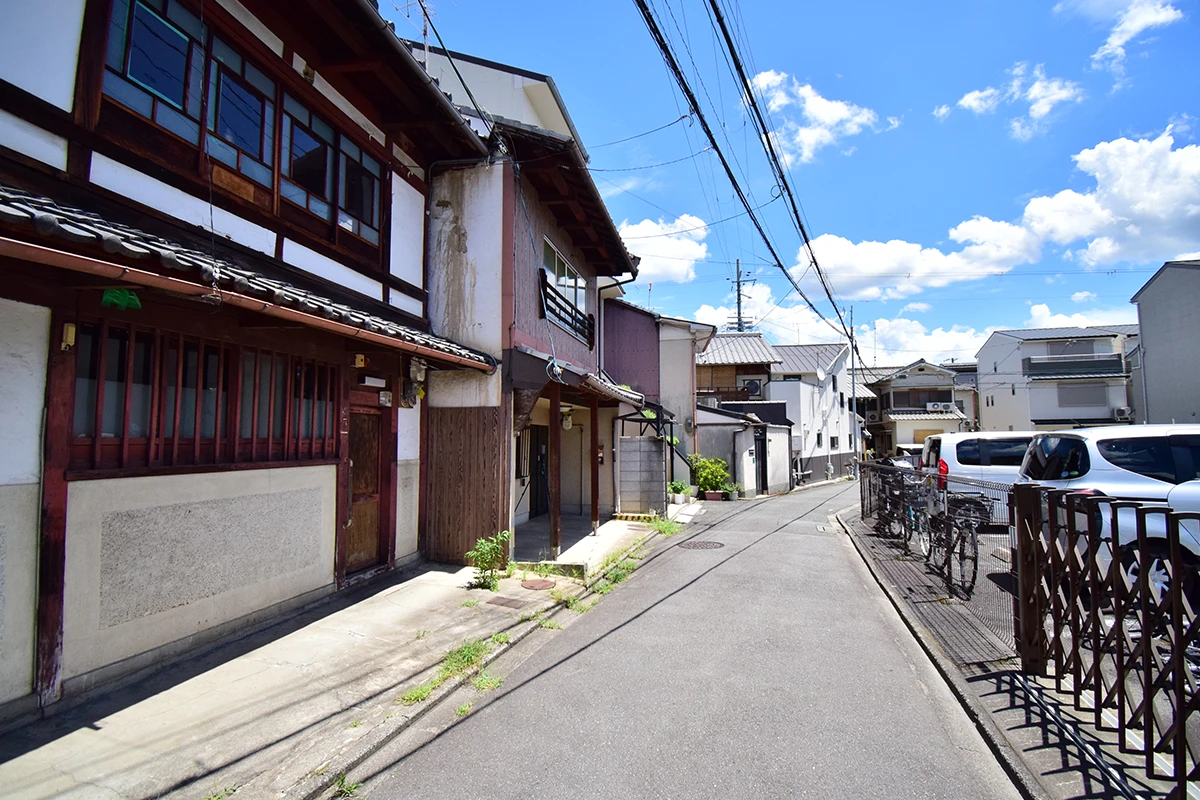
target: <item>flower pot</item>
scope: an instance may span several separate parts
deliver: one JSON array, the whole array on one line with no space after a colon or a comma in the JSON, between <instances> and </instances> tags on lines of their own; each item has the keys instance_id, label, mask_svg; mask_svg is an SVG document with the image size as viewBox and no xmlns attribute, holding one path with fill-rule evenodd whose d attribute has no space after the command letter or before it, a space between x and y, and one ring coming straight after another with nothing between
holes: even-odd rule
<instances>
[{"instance_id":1,"label":"flower pot","mask_svg":"<svg viewBox=\"0 0 1200 800\"><path fill-rule=\"evenodd\" d=\"M718 491L705 491L703 494L705 500L722 500L722 492Z\"/></svg>"},{"instance_id":2,"label":"flower pot","mask_svg":"<svg viewBox=\"0 0 1200 800\"><path fill-rule=\"evenodd\" d=\"M737 501L740 497L740 493L736 492L731 492L729 495L729 499Z\"/></svg>"}]
</instances>

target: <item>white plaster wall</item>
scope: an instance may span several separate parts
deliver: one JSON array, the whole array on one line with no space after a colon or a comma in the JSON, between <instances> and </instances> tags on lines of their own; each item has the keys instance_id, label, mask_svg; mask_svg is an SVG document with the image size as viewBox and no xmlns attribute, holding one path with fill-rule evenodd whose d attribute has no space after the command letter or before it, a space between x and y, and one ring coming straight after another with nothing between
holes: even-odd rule
<instances>
[{"instance_id":1,"label":"white plaster wall","mask_svg":"<svg viewBox=\"0 0 1200 800\"><path fill-rule=\"evenodd\" d=\"M20 118L0 109L0 145L16 151L36 160L61 170L66 170L67 144L65 139L33 125Z\"/></svg>"},{"instance_id":2,"label":"white plaster wall","mask_svg":"<svg viewBox=\"0 0 1200 800\"><path fill-rule=\"evenodd\" d=\"M432 185L429 224L429 279L427 307L433 331L460 343L488 353L499 359L503 345L502 296L504 168L497 164L448 171L437 176Z\"/></svg>"},{"instance_id":3,"label":"white plaster wall","mask_svg":"<svg viewBox=\"0 0 1200 800\"><path fill-rule=\"evenodd\" d=\"M338 262L293 241L285 238L282 252L284 261L338 285L377 300L382 299L382 284Z\"/></svg>"},{"instance_id":4,"label":"white plaster wall","mask_svg":"<svg viewBox=\"0 0 1200 800\"><path fill-rule=\"evenodd\" d=\"M125 197L206 230L212 229L218 234L262 253L273 256L275 251L275 233L219 208L211 208L207 202L174 188L132 168L99 154L93 154L90 176L92 182ZM210 229L210 212L213 224Z\"/></svg>"},{"instance_id":5,"label":"white plaster wall","mask_svg":"<svg viewBox=\"0 0 1200 800\"><path fill-rule=\"evenodd\" d=\"M676 416L676 435L680 441L680 449L689 454L694 451L693 441L684 428L685 419L695 416L695 405L693 389L695 368L694 357L694 340L688 332L667 324L659 324L660 342L659 348L660 364L659 391L661 404Z\"/></svg>"},{"instance_id":6,"label":"white plaster wall","mask_svg":"<svg viewBox=\"0 0 1200 800\"><path fill-rule=\"evenodd\" d=\"M424 289L423 267L424 259L425 196L399 176L393 174L392 185L391 231L390 248L390 274Z\"/></svg>"},{"instance_id":7,"label":"white plaster wall","mask_svg":"<svg viewBox=\"0 0 1200 800\"><path fill-rule=\"evenodd\" d=\"M424 318L424 304L415 298L393 289L389 289L388 299L388 303L394 307L402 310L419 318Z\"/></svg>"},{"instance_id":8,"label":"white plaster wall","mask_svg":"<svg viewBox=\"0 0 1200 800\"><path fill-rule=\"evenodd\" d=\"M37 521L40 503L38 483L0 486L0 704L25 696L32 691L33 685L36 636Z\"/></svg>"},{"instance_id":9,"label":"white plaster wall","mask_svg":"<svg viewBox=\"0 0 1200 800\"><path fill-rule=\"evenodd\" d=\"M38 523L39 518L43 412L49 341L50 309L0 298L0 419L0 703L26 695L32 690L35 638Z\"/></svg>"},{"instance_id":10,"label":"white plaster wall","mask_svg":"<svg viewBox=\"0 0 1200 800\"><path fill-rule=\"evenodd\" d=\"M397 492L396 539L395 556L397 560L413 555L417 552L417 524L419 503L420 455L420 403L411 409L399 408L397 414L398 421L397 434Z\"/></svg>"},{"instance_id":11,"label":"white plaster wall","mask_svg":"<svg viewBox=\"0 0 1200 800\"><path fill-rule=\"evenodd\" d=\"M43 0L36 2L10 0L4 4L0 19L0 77L65 111L72 111L76 72L85 4L84 0Z\"/></svg>"},{"instance_id":12,"label":"white plaster wall","mask_svg":"<svg viewBox=\"0 0 1200 800\"><path fill-rule=\"evenodd\" d=\"M49 341L50 309L0 298L0 409L4 409L0 416L0 485L37 484L40 475L41 435Z\"/></svg>"},{"instance_id":13,"label":"white plaster wall","mask_svg":"<svg viewBox=\"0 0 1200 800\"><path fill-rule=\"evenodd\" d=\"M733 437L734 445L734 460L730 467L733 483L741 484L748 495L753 496L757 493L757 474L755 464L754 430L751 426L735 432Z\"/></svg>"},{"instance_id":14,"label":"white plaster wall","mask_svg":"<svg viewBox=\"0 0 1200 800\"><path fill-rule=\"evenodd\" d=\"M1159 275L1140 295L1138 305L1140 339L1145 372L1146 404L1149 423L1200 423L1200 350L1194 345L1200 338L1200 321L1196 312L1196 298L1200 296L1200 269L1171 268ZM1135 373L1134 394L1140 397L1143 377Z\"/></svg>"},{"instance_id":15,"label":"white plaster wall","mask_svg":"<svg viewBox=\"0 0 1200 800\"><path fill-rule=\"evenodd\" d=\"M333 583L336 518L336 465L73 482L68 488L63 663L63 679L75 677Z\"/></svg>"},{"instance_id":16,"label":"white plaster wall","mask_svg":"<svg viewBox=\"0 0 1200 800\"><path fill-rule=\"evenodd\" d=\"M570 136L571 132L550 93L547 83L463 60L458 58L455 63L476 100L487 112ZM429 53L427 71L438 80L442 90L450 94L456 104L469 107L471 101L448 59L443 55ZM420 61L426 57L418 47L413 53Z\"/></svg>"},{"instance_id":17,"label":"white plaster wall","mask_svg":"<svg viewBox=\"0 0 1200 800\"><path fill-rule=\"evenodd\" d=\"M790 472L791 454L789 444L789 434L787 429L782 427L770 427L767 434L768 472L768 489L771 493L784 492L788 491L790 487Z\"/></svg>"}]
</instances>

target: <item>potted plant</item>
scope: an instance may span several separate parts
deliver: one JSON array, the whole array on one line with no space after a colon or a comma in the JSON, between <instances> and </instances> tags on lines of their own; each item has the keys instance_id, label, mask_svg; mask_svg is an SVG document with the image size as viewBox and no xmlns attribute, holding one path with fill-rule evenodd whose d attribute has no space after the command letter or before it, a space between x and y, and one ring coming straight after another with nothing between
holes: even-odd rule
<instances>
[{"instance_id":1,"label":"potted plant","mask_svg":"<svg viewBox=\"0 0 1200 800\"><path fill-rule=\"evenodd\" d=\"M744 488L741 484L733 483L730 493L732 500L738 500L742 496L744 496L745 492Z\"/></svg>"},{"instance_id":2,"label":"potted plant","mask_svg":"<svg viewBox=\"0 0 1200 800\"><path fill-rule=\"evenodd\" d=\"M703 491L705 500L722 500L722 490L725 484L729 482L728 464L720 458L706 458L698 454L692 454L689 460L692 472L692 477L698 487L698 491Z\"/></svg>"},{"instance_id":3,"label":"potted plant","mask_svg":"<svg viewBox=\"0 0 1200 800\"><path fill-rule=\"evenodd\" d=\"M670 502L679 505L686 503L686 495L687 485L681 481L674 480L668 483L667 490L670 496Z\"/></svg>"},{"instance_id":4,"label":"potted plant","mask_svg":"<svg viewBox=\"0 0 1200 800\"><path fill-rule=\"evenodd\" d=\"M730 482L726 482L722 487L721 491L722 495L722 499L728 501L737 499L737 495L734 484Z\"/></svg>"}]
</instances>

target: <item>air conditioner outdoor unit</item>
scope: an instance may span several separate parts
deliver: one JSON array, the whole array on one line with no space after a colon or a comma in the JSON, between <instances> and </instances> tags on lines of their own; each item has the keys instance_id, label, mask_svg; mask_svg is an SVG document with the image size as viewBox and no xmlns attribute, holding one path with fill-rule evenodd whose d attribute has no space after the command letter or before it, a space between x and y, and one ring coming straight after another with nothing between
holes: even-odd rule
<instances>
[{"instance_id":1,"label":"air conditioner outdoor unit","mask_svg":"<svg viewBox=\"0 0 1200 800\"><path fill-rule=\"evenodd\" d=\"M930 402L926 404L926 410L930 412L943 412L952 410L955 405L951 402Z\"/></svg>"},{"instance_id":2,"label":"air conditioner outdoor unit","mask_svg":"<svg viewBox=\"0 0 1200 800\"><path fill-rule=\"evenodd\" d=\"M866 418L867 422L878 422L880 418L880 413L877 411L868 411L866 414Z\"/></svg>"},{"instance_id":3,"label":"air conditioner outdoor unit","mask_svg":"<svg viewBox=\"0 0 1200 800\"><path fill-rule=\"evenodd\" d=\"M743 385L743 387L750 396L759 396L761 392L761 382L758 380L746 380Z\"/></svg>"},{"instance_id":4,"label":"air conditioner outdoor unit","mask_svg":"<svg viewBox=\"0 0 1200 800\"><path fill-rule=\"evenodd\" d=\"M1130 421L1132 418L1132 408L1128 407L1118 407L1113 409L1113 416L1116 421Z\"/></svg>"}]
</instances>

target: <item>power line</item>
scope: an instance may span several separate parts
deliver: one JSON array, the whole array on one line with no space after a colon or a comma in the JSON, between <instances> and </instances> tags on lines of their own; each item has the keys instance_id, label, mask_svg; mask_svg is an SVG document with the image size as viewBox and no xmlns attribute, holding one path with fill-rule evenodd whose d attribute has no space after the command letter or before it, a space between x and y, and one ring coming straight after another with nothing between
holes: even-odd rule
<instances>
[{"instance_id":1,"label":"power line","mask_svg":"<svg viewBox=\"0 0 1200 800\"><path fill-rule=\"evenodd\" d=\"M671 122L641 133L620 139L596 145L589 146L589 150L594 150L630 141L664 130L690 118L691 114L683 114L678 118Z\"/></svg>"},{"instance_id":2,"label":"power line","mask_svg":"<svg viewBox=\"0 0 1200 800\"><path fill-rule=\"evenodd\" d=\"M649 165L621 168L598 168L588 167L590 172L621 172L651 169L665 166L696 158L711 150L712 149L707 147L695 153L668 161Z\"/></svg>"},{"instance_id":3,"label":"power line","mask_svg":"<svg viewBox=\"0 0 1200 800\"><path fill-rule=\"evenodd\" d=\"M745 193L706 119L692 90L658 24L645 0L634 0L640 13L668 68L674 77L719 159L736 194L774 260L777 267L782 270L795 290L813 312L826 322L832 325L806 295L786 268Z\"/></svg>"}]
</instances>

